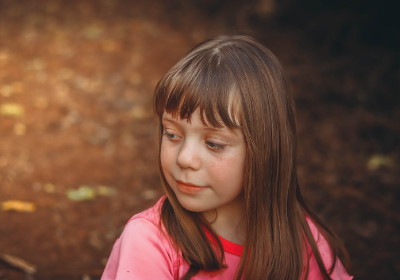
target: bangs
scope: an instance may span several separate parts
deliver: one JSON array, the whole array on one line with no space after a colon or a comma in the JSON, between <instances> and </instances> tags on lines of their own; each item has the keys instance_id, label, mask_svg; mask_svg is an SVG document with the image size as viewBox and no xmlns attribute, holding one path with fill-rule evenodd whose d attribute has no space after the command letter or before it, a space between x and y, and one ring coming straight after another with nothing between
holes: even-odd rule
<instances>
[{"instance_id":1,"label":"bangs","mask_svg":"<svg viewBox=\"0 0 400 280\"><path fill-rule=\"evenodd\" d=\"M190 119L194 112L199 109L201 121L205 125L213 127L221 127L225 126L231 129L241 128L241 105L239 91L233 74L220 60L216 55L209 57L199 57L181 61L170 70L158 84L155 91L154 100L154 107L157 114L161 118L164 112L170 113L173 117L183 119Z\"/></svg>"}]
</instances>

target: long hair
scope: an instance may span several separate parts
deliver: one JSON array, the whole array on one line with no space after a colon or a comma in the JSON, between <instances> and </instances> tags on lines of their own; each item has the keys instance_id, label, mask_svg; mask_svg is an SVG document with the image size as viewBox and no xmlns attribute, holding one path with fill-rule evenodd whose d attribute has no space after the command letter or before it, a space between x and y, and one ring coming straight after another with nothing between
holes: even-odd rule
<instances>
[{"instance_id":1,"label":"long hair","mask_svg":"<svg viewBox=\"0 0 400 280\"><path fill-rule=\"evenodd\" d=\"M329 275L335 264L334 260L330 268L325 267L305 217L311 218L332 247L332 259L343 258L345 252L334 235L308 210L301 196L296 173L296 125L293 98L288 94L285 79L279 62L270 51L250 37L244 36L220 36L199 44L170 69L157 85L154 97L154 108L160 119L160 146L162 131L161 117L165 111L183 119L188 119L198 107L203 123L216 127L240 128L244 136L246 151L243 191L245 206L246 239L240 265L236 274L236 279L298 279L308 271L308 247L312 252L325 279L330 279ZM191 267L183 279L189 279L200 270L211 271L223 268L224 252L216 234L200 214L186 210L179 203L173 191L167 182L160 166L161 175L167 196L162 207L161 220L172 240ZM208 230L219 246L211 245L203 230Z\"/></svg>"}]
</instances>

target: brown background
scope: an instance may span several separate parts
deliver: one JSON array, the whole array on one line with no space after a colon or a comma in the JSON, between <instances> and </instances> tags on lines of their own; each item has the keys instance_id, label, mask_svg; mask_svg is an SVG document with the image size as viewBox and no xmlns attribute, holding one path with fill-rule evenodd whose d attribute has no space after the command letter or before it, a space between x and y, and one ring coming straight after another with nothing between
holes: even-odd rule
<instances>
[{"instance_id":1,"label":"brown background","mask_svg":"<svg viewBox=\"0 0 400 280\"><path fill-rule=\"evenodd\" d=\"M0 279L99 279L112 245L130 216L152 204L162 193L158 176L156 152L156 121L152 113L151 100L154 86L163 73L195 43L218 34L244 33L257 37L282 60L297 102L299 133L299 175L308 201L312 209L341 236L352 257L354 274L360 279L399 279L399 202L400 119L398 34L394 26L395 9L379 1L297 1L241 1L203 0L145 1L99 0L63 1L59 0L29 1L0 0L0 204L0 253L19 257L36 266L37 272L29 277L20 270L0 260ZM19 200L33 204L33 211L6 211L3 201ZM75 201L69 192L84 186L93 193L91 200Z\"/></svg>"}]
</instances>

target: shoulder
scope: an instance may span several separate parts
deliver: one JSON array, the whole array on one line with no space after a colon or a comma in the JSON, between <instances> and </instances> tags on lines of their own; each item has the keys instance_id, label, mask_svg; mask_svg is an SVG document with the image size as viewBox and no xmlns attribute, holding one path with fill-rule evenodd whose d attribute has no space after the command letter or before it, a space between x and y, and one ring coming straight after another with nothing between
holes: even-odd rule
<instances>
[{"instance_id":1,"label":"shoulder","mask_svg":"<svg viewBox=\"0 0 400 280\"><path fill-rule=\"evenodd\" d=\"M333 256L331 248L328 242L321 232L320 231L315 223L310 217L306 217L307 222L313 237L318 247L319 252L324 262L325 266L329 268L333 263ZM310 256L312 255L312 251L310 247L309 246L308 251L308 252Z\"/></svg>"},{"instance_id":2,"label":"shoulder","mask_svg":"<svg viewBox=\"0 0 400 280\"><path fill-rule=\"evenodd\" d=\"M135 279L173 279L177 260L177 253L167 235L165 234L160 222L160 212L162 203L165 198L161 198L154 206L142 212L135 215L127 222L121 235L115 243L112 251L107 263L102 279Z\"/></svg>"},{"instance_id":3,"label":"shoulder","mask_svg":"<svg viewBox=\"0 0 400 280\"><path fill-rule=\"evenodd\" d=\"M327 243L326 239L325 239L315 223L309 216L306 216L306 220L310 229L311 232L314 238L318 245L319 243L323 244Z\"/></svg>"},{"instance_id":4,"label":"shoulder","mask_svg":"<svg viewBox=\"0 0 400 280\"><path fill-rule=\"evenodd\" d=\"M320 231L314 221L310 217L306 217L307 222L314 239L318 248L320 254L325 267L329 271L334 264L334 266L330 275L333 280L349 280L353 278L353 277L349 275L341 262L339 258L334 259L334 255L332 251L331 247L329 243L324 236ZM318 265L310 247L308 243L307 249L309 258L309 272L308 279L321 279Z\"/></svg>"},{"instance_id":5,"label":"shoulder","mask_svg":"<svg viewBox=\"0 0 400 280\"><path fill-rule=\"evenodd\" d=\"M140 244L147 245L157 243L163 244L168 247L170 247L169 237L166 233L161 221L161 210L165 197L163 196L151 207L141 212L134 215L128 220L120 237L121 242L128 242L132 239L137 244L139 240L147 242L143 242Z\"/></svg>"},{"instance_id":6,"label":"shoulder","mask_svg":"<svg viewBox=\"0 0 400 280\"><path fill-rule=\"evenodd\" d=\"M160 218L162 205L165 199L165 196L162 196L153 206L141 212L134 215L129 219L127 224L136 219L143 219L147 220L152 223L158 225L160 222Z\"/></svg>"},{"instance_id":7,"label":"shoulder","mask_svg":"<svg viewBox=\"0 0 400 280\"><path fill-rule=\"evenodd\" d=\"M163 248L165 252L170 253L173 247L169 237L166 233L161 221L161 210L165 197L163 196L151 207L131 217L126 224L120 238L121 245L134 244L136 250L141 248L147 250L151 247Z\"/></svg>"}]
</instances>

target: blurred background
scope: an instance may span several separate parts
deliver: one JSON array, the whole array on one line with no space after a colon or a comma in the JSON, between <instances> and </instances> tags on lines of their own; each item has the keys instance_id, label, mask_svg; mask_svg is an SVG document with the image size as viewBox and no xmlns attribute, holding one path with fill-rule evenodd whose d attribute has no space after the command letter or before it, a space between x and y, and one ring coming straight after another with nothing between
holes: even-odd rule
<instances>
[{"instance_id":1,"label":"blurred background","mask_svg":"<svg viewBox=\"0 0 400 280\"><path fill-rule=\"evenodd\" d=\"M0 0L0 279L99 279L112 246L129 217L153 204L162 194L157 165L157 122L152 112L152 94L158 79L193 45L207 38L220 34L248 34L260 40L278 56L284 66L297 104L299 133L299 177L309 205L342 239L352 258L352 273L359 279L400 279L399 247L400 227L399 197L400 163L399 33L395 24L397 9L382 1L252 0L176 0L166 1L82 0L78 1L56 0L29 1L19 0Z\"/></svg>"}]
</instances>

